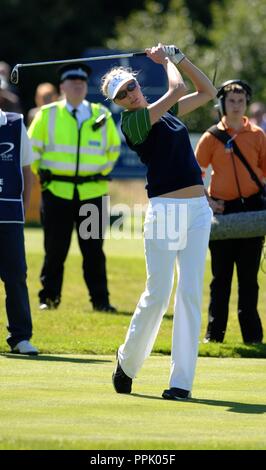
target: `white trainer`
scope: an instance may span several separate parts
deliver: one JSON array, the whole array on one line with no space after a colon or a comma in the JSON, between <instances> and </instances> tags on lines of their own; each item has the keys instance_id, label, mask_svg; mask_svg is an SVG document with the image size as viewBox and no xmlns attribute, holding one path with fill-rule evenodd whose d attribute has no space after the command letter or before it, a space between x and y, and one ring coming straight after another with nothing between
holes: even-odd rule
<instances>
[{"instance_id":1,"label":"white trainer","mask_svg":"<svg viewBox=\"0 0 266 470\"><path fill-rule=\"evenodd\" d=\"M39 352L38 349L31 345L31 343L27 340L22 340L24 341L20 341L13 349L12 347L12 352L14 353L28 355L38 355Z\"/></svg>"},{"instance_id":2,"label":"white trainer","mask_svg":"<svg viewBox=\"0 0 266 470\"><path fill-rule=\"evenodd\" d=\"M39 305L39 309L43 311L45 310L49 310L49 308L48 304L44 303L42 303Z\"/></svg>"}]
</instances>

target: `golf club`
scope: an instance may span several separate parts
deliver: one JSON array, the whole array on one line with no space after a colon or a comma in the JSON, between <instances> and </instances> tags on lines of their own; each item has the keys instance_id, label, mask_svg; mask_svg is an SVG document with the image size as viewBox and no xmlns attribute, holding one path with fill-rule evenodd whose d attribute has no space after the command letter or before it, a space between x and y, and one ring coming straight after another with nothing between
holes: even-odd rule
<instances>
[{"instance_id":1,"label":"golf club","mask_svg":"<svg viewBox=\"0 0 266 470\"><path fill-rule=\"evenodd\" d=\"M16 64L11 73L10 80L12 84L18 84L19 80L19 69L21 68L39 66L50 65L54 65L68 63L84 62L91 61L103 60L112 59L120 59L133 57L138 56L144 56L147 54L144 52L132 52L130 53L126 53L110 55L91 57L85 58L69 59L52 61L36 62L32 63Z\"/></svg>"},{"instance_id":2,"label":"golf club","mask_svg":"<svg viewBox=\"0 0 266 470\"><path fill-rule=\"evenodd\" d=\"M19 69L27 67L41 66L48 65L52 65L68 63L84 62L91 61L103 60L112 59L119 59L132 57L137 56L144 56L147 54L144 52L131 52L133 53L116 54L112 55L100 56L85 58L69 59L63 60L49 61L29 63L20 64L16 64L11 73L10 79L12 84L18 84L19 80Z\"/></svg>"}]
</instances>

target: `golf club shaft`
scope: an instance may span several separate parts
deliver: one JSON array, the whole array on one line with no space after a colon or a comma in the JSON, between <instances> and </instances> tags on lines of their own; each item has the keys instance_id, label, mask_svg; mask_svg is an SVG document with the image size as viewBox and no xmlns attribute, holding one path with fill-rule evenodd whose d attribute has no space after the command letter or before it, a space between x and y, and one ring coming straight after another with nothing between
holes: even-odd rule
<instances>
[{"instance_id":1,"label":"golf club shaft","mask_svg":"<svg viewBox=\"0 0 266 470\"><path fill-rule=\"evenodd\" d=\"M133 52L129 53L115 54L109 55L92 57L84 58L70 59L50 61L38 62L31 63L17 64L13 69L11 73L11 77L10 79L12 83L18 83L18 74L19 68L20 68L49 65L55 65L67 63L72 63L92 61L112 59L117 59L128 58L136 56L144 56L147 54L144 52Z\"/></svg>"},{"instance_id":2,"label":"golf club shaft","mask_svg":"<svg viewBox=\"0 0 266 470\"><path fill-rule=\"evenodd\" d=\"M67 63L72 63L89 61L93 61L110 59L123 58L127 58L132 57L138 55L146 55L146 53L144 52L136 52L134 53L116 54L112 55L100 56L85 58L67 59L63 60L53 61L38 62L32 63L18 64L19 67L23 67L47 65L53 65Z\"/></svg>"}]
</instances>

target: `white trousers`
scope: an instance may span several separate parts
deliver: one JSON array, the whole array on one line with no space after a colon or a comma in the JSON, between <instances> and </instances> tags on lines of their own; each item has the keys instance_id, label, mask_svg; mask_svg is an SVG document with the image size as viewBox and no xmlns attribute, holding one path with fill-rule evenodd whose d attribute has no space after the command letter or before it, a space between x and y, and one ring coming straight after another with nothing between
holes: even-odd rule
<instances>
[{"instance_id":1,"label":"white trousers","mask_svg":"<svg viewBox=\"0 0 266 470\"><path fill-rule=\"evenodd\" d=\"M129 377L134 378L151 352L164 314L167 310L174 281L175 263L177 267L178 280L175 298L171 360L170 387L177 387L191 392L195 371L201 322L201 309L204 271L210 231L212 212L205 197L182 199L154 197L150 199L144 223L144 237L147 277L146 287L137 305L126 336L125 343L118 349L118 358L123 370Z\"/></svg>"}]
</instances>

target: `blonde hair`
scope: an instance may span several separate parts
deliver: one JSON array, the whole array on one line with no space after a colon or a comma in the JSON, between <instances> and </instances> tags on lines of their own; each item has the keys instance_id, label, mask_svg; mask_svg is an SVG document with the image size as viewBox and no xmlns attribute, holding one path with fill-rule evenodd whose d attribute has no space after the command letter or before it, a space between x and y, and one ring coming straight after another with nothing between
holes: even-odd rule
<instances>
[{"instance_id":1,"label":"blonde hair","mask_svg":"<svg viewBox=\"0 0 266 470\"><path fill-rule=\"evenodd\" d=\"M101 82L101 91L104 96L108 98L108 86L111 80L122 72L126 72L130 73L136 78L139 72L133 71L131 67L117 66L111 69L102 77Z\"/></svg>"}]
</instances>

